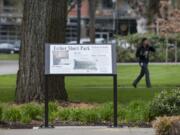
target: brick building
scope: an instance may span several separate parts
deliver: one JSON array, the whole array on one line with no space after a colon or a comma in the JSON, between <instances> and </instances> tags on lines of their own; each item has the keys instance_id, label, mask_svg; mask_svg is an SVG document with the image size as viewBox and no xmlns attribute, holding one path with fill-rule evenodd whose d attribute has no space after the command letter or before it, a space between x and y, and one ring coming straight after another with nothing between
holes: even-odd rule
<instances>
[{"instance_id":1,"label":"brick building","mask_svg":"<svg viewBox=\"0 0 180 135\"><path fill-rule=\"evenodd\" d=\"M96 38L104 38L108 40L112 38L114 34L126 35L129 33L135 33L137 32L136 25L137 27L136 18L137 18L136 14L134 14L132 10L126 1L127 0L117 0L115 5L114 6L112 0L97 0L95 15L96 15ZM81 23L81 37L84 38L89 36L89 9L88 0L82 0L81 9L81 16L82 14ZM71 10L68 15L68 23L67 36L67 40L76 40L77 20L77 6L74 6Z\"/></svg>"}]
</instances>

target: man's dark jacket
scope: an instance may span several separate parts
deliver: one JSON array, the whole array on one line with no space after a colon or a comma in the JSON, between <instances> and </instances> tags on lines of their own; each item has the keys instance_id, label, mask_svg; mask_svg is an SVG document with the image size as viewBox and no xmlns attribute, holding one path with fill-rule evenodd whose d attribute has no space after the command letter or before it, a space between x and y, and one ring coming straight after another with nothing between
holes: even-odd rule
<instances>
[{"instance_id":1,"label":"man's dark jacket","mask_svg":"<svg viewBox=\"0 0 180 135\"><path fill-rule=\"evenodd\" d=\"M139 60L139 63L143 63L148 64L149 62L149 53L151 52L155 52L155 48L151 46L144 47L142 44L140 47L139 46L136 52L136 56Z\"/></svg>"}]
</instances>

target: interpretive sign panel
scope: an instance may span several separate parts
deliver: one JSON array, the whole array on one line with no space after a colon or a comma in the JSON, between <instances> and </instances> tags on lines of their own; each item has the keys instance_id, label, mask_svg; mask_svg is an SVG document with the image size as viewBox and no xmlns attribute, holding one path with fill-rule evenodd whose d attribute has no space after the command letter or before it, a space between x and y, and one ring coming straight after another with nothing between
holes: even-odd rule
<instances>
[{"instance_id":1,"label":"interpretive sign panel","mask_svg":"<svg viewBox=\"0 0 180 135\"><path fill-rule=\"evenodd\" d=\"M115 48L116 47L109 44L93 45L87 44L89 45L75 45L55 44L46 44L45 59L46 57L45 64L45 74L59 74L68 75L95 74L116 74L116 69Z\"/></svg>"}]
</instances>

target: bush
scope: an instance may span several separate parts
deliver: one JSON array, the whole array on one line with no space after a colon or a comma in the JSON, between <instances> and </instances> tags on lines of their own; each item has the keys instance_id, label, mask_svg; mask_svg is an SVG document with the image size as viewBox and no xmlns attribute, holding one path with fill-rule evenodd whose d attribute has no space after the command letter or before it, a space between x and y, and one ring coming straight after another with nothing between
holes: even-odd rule
<instances>
[{"instance_id":1,"label":"bush","mask_svg":"<svg viewBox=\"0 0 180 135\"><path fill-rule=\"evenodd\" d=\"M66 121L73 121L80 122L88 124L91 124L108 123L113 121L113 105L114 104L110 103L101 104L95 107L87 108L80 108L62 107L56 102L50 102L49 105L49 120L50 122L54 122L55 120ZM35 103L33 102L34 103L25 104L17 106L13 105L14 106L8 105L11 107L3 110L3 120L8 122L17 121L28 124L29 123L33 120L43 120L44 108L42 104ZM142 101L134 101L127 105L128 106L123 106L119 105L118 108L118 113L119 119L118 117L119 122L147 122L149 119L149 104L147 104Z\"/></svg>"},{"instance_id":2,"label":"bush","mask_svg":"<svg viewBox=\"0 0 180 135\"><path fill-rule=\"evenodd\" d=\"M134 101L132 102L126 107L124 111L125 111L125 121L128 122L144 122L149 121L149 104L145 103L142 101Z\"/></svg>"},{"instance_id":3,"label":"bush","mask_svg":"<svg viewBox=\"0 0 180 135\"><path fill-rule=\"evenodd\" d=\"M153 126L156 130L156 134L159 135L179 135L180 133L180 116L178 117L162 117L155 119L157 120L153 122Z\"/></svg>"},{"instance_id":4,"label":"bush","mask_svg":"<svg viewBox=\"0 0 180 135\"><path fill-rule=\"evenodd\" d=\"M147 33L145 34L134 34L126 36L118 36L116 37L118 45L117 48L117 62L136 62L137 60L135 55L136 49L139 45L140 41L141 43L142 38L147 37L152 43L156 48L156 52L158 53L153 53L153 55L150 55L150 60L153 62L165 62L165 58L167 39L168 37L169 43L175 43L177 40L177 45L178 45L180 45L180 34L166 37L160 36L153 33ZM175 61L174 54L174 48L168 50L169 54L168 59L169 62L173 62ZM127 48L124 48L121 46L122 42L120 41L124 40L126 41L131 45ZM178 46L177 51L179 52L180 50L179 46ZM179 53L178 54L178 61L180 61Z\"/></svg>"},{"instance_id":5,"label":"bush","mask_svg":"<svg viewBox=\"0 0 180 135\"><path fill-rule=\"evenodd\" d=\"M158 95L154 98L150 105L150 119L153 119L158 116L165 116L180 115L180 89L175 89L173 90L163 91Z\"/></svg>"},{"instance_id":6,"label":"bush","mask_svg":"<svg viewBox=\"0 0 180 135\"><path fill-rule=\"evenodd\" d=\"M104 120L101 119L101 114L100 114L98 109L94 108L93 109L89 109L85 110L84 115L83 119L82 117L83 122L88 123L95 123L93 124L98 123L99 123Z\"/></svg>"},{"instance_id":7,"label":"bush","mask_svg":"<svg viewBox=\"0 0 180 135\"><path fill-rule=\"evenodd\" d=\"M2 106L0 104L0 122L2 118Z\"/></svg>"},{"instance_id":8,"label":"bush","mask_svg":"<svg viewBox=\"0 0 180 135\"><path fill-rule=\"evenodd\" d=\"M85 110L84 109L76 108L72 108L70 109L69 120L72 121L83 121L84 114Z\"/></svg>"},{"instance_id":9,"label":"bush","mask_svg":"<svg viewBox=\"0 0 180 135\"><path fill-rule=\"evenodd\" d=\"M26 123L30 123L32 119L33 120L42 120L43 110L43 109L42 105L32 102L32 103L25 104L20 107L21 113L21 122Z\"/></svg>"},{"instance_id":10,"label":"bush","mask_svg":"<svg viewBox=\"0 0 180 135\"><path fill-rule=\"evenodd\" d=\"M3 121L14 122L22 120L21 119L21 115L19 107L15 106L11 106L10 108L4 110L2 115L2 119Z\"/></svg>"},{"instance_id":11,"label":"bush","mask_svg":"<svg viewBox=\"0 0 180 135\"><path fill-rule=\"evenodd\" d=\"M102 105L98 108L98 111L100 115L101 120L106 121L112 121L113 117L113 104L111 103L107 103Z\"/></svg>"},{"instance_id":12,"label":"bush","mask_svg":"<svg viewBox=\"0 0 180 135\"><path fill-rule=\"evenodd\" d=\"M61 121L65 121L69 120L70 110L69 108L61 108L58 113L58 117Z\"/></svg>"},{"instance_id":13,"label":"bush","mask_svg":"<svg viewBox=\"0 0 180 135\"><path fill-rule=\"evenodd\" d=\"M59 106L58 102L49 102L48 106L49 104L49 113L53 112L57 112L59 107Z\"/></svg>"},{"instance_id":14,"label":"bush","mask_svg":"<svg viewBox=\"0 0 180 135\"><path fill-rule=\"evenodd\" d=\"M58 102L49 102L49 118L50 122L52 122L58 118L59 105Z\"/></svg>"}]
</instances>

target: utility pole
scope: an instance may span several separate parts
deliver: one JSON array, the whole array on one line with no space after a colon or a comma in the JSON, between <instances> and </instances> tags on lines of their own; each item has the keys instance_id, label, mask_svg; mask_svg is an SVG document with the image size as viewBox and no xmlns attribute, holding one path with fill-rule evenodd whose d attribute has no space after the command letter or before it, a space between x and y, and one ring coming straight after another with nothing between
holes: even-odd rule
<instances>
[{"instance_id":1,"label":"utility pole","mask_svg":"<svg viewBox=\"0 0 180 135\"><path fill-rule=\"evenodd\" d=\"M116 30L116 0L112 0L113 4L113 33L115 36Z\"/></svg>"},{"instance_id":2,"label":"utility pole","mask_svg":"<svg viewBox=\"0 0 180 135\"><path fill-rule=\"evenodd\" d=\"M81 0L77 0L77 44L80 44L81 32Z\"/></svg>"}]
</instances>

